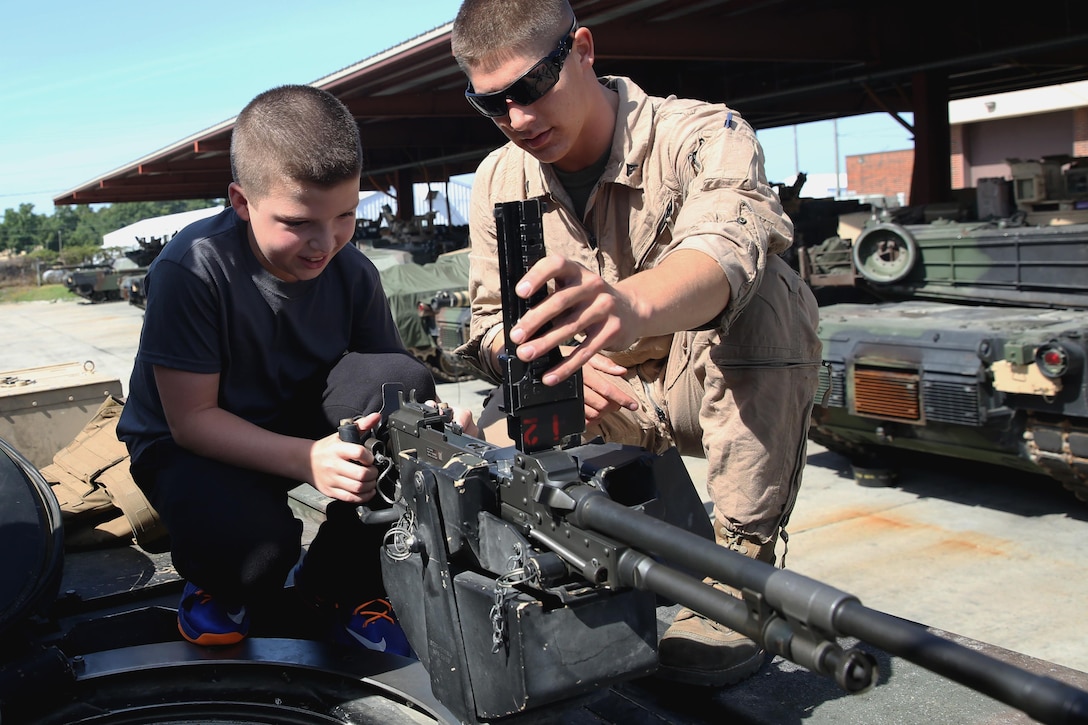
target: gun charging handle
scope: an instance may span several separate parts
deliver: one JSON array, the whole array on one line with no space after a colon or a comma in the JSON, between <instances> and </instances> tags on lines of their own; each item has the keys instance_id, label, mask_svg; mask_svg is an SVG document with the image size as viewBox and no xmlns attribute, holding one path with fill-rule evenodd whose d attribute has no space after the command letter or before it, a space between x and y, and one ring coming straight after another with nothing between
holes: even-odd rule
<instances>
[{"instance_id":1,"label":"gun charging handle","mask_svg":"<svg viewBox=\"0 0 1088 725\"><path fill-rule=\"evenodd\" d=\"M363 416L341 419L338 429L339 440L364 446L373 455L376 468L380 470L376 491L379 501L394 502L380 488L381 482L393 468L393 461L386 453L385 444L370 432L360 430L356 422ZM359 516L365 524L390 524L398 520L402 512L397 505L375 509L365 504L359 506Z\"/></svg>"}]
</instances>

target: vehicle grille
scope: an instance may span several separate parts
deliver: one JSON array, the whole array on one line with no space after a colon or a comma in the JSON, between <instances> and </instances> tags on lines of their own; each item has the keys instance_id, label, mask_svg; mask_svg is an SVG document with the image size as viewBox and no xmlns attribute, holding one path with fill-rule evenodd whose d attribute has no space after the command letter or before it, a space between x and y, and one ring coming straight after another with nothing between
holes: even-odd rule
<instances>
[{"instance_id":1,"label":"vehicle grille","mask_svg":"<svg viewBox=\"0 0 1088 725\"><path fill-rule=\"evenodd\" d=\"M928 373L923 380L923 392L924 408L927 421L954 423L961 425L980 426L983 422L983 414L979 398L979 388L973 379L960 376L948 376L944 379L940 376L932 376Z\"/></svg>"},{"instance_id":2,"label":"vehicle grille","mask_svg":"<svg viewBox=\"0 0 1088 725\"><path fill-rule=\"evenodd\" d=\"M858 415L864 415L908 421L920 421L921 411L919 401L919 376L916 372L856 366L854 370L854 412Z\"/></svg>"},{"instance_id":3,"label":"vehicle grille","mask_svg":"<svg viewBox=\"0 0 1088 725\"><path fill-rule=\"evenodd\" d=\"M439 331L439 343L443 349L451 351L464 342L465 332L460 324L439 323L438 327Z\"/></svg>"}]
</instances>

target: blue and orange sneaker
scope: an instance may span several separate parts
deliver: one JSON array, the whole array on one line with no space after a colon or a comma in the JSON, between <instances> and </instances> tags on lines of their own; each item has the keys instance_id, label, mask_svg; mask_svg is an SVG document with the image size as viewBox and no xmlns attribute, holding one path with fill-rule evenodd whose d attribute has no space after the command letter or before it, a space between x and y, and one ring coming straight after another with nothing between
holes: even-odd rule
<instances>
[{"instance_id":1,"label":"blue and orange sneaker","mask_svg":"<svg viewBox=\"0 0 1088 725\"><path fill-rule=\"evenodd\" d=\"M349 642L354 642L372 650L414 658L415 656L403 630L396 618L392 607L386 598L377 598L364 603L355 608L344 623L343 630Z\"/></svg>"},{"instance_id":2,"label":"blue and orange sneaker","mask_svg":"<svg viewBox=\"0 0 1088 725\"><path fill-rule=\"evenodd\" d=\"M238 643L248 634L250 623L249 616L244 606L231 610L215 599L204 590L187 581L178 608L178 628L182 636L189 642L200 645L228 645Z\"/></svg>"}]
</instances>

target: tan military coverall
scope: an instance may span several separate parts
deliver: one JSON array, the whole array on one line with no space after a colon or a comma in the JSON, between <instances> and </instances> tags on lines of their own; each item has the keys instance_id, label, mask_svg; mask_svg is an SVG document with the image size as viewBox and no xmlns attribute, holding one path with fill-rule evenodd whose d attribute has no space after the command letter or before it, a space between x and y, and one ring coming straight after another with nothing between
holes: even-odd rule
<instances>
[{"instance_id":1,"label":"tan military coverall","mask_svg":"<svg viewBox=\"0 0 1088 725\"><path fill-rule=\"evenodd\" d=\"M642 409L612 413L588 434L602 433L607 441L640 445L659 452L674 444L684 455L704 456L708 463L708 487L718 520L735 532L767 543L784 525L796 496L805 457L805 444L820 357L816 301L798 275L778 256L792 244L793 226L766 180L761 149L750 126L726 106L681 99L649 97L628 78L610 77L601 80L619 93L619 106L610 159L588 202L584 219L575 218L570 199L551 169L510 143L489 155L476 172L472 197L470 294L472 301L471 340L458 350L498 381L486 349L503 327L494 212L495 203L545 196L548 202L543 222L546 251L574 260L613 283L653 266L675 249L697 249L718 261L730 281L731 299L719 319L708 321L707 329L639 340L628 350L606 354L628 369L625 380Z\"/></svg>"}]
</instances>

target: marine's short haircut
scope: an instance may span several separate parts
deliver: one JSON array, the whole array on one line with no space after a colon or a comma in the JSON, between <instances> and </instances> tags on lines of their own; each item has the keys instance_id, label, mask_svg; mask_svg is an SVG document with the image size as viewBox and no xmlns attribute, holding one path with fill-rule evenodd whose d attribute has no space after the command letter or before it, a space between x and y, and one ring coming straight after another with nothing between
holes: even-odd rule
<instances>
[{"instance_id":1,"label":"marine's short haircut","mask_svg":"<svg viewBox=\"0 0 1088 725\"><path fill-rule=\"evenodd\" d=\"M358 126L350 111L332 94L309 85L284 85L263 92L250 101L237 118L231 138L230 158L233 178L250 197L259 198L267 195L275 184L285 180L329 187L360 175L362 170L362 149Z\"/></svg>"},{"instance_id":2,"label":"marine's short haircut","mask_svg":"<svg viewBox=\"0 0 1088 725\"><path fill-rule=\"evenodd\" d=\"M574 14L567 0L464 0L454 21L451 36L453 54L459 66L465 71L478 68L497 59L502 60L512 55L526 55L534 58L542 57L553 50L557 41L570 27L574 19Z\"/></svg>"}]
</instances>

